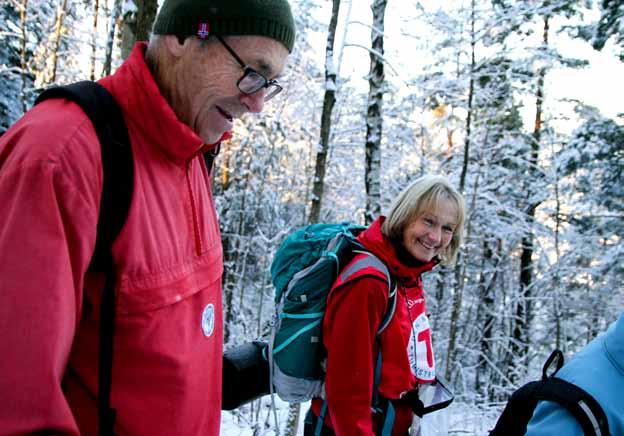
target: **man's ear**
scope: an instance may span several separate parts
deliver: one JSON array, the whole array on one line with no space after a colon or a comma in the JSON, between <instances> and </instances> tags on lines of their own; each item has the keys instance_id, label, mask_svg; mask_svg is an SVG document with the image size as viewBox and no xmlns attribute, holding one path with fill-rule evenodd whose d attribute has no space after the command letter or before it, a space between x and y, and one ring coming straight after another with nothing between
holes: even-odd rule
<instances>
[{"instance_id":1,"label":"man's ear","mask_svg":"<svg viewBox=\"0 0 624 436\"><path fill-rule=\"evenodd\" d=\"M177 36L173 35L164 35L164 43L168 50L171 55L177 58L182 56L187 46L190 42L190 38L186 38L183 44L181 44Z\"/></svg>"}]
</instances>

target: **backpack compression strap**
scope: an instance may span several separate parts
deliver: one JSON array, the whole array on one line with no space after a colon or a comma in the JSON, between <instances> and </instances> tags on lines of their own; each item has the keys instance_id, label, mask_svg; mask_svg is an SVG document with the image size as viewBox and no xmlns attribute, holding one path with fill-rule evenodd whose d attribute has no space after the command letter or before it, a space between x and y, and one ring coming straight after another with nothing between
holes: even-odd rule
<instances>
[{"instance_id":1,"label":"backpack compression strap","mask_svg":"<svg viewBox=\"0 0 624 436\"><path fill-rule=\"evenodd\" d=\"M103 436L114 435L115 410L110 407L110 396L112 377L113 345L115 308L115 267L111 246L125 223L131 204L134 177L132 151L129 137L121 109L108 91L102 86L94 82L84 81L61 87L50 88L42 93L37 99L35 104L54 98L66 99L78 104L91 121L100 143L103 172L103 185L97 229L96 243L89 269L106 273L105 284L102 292L100 331L98 383L98 435Z\"/></svg>"}]
</instances>

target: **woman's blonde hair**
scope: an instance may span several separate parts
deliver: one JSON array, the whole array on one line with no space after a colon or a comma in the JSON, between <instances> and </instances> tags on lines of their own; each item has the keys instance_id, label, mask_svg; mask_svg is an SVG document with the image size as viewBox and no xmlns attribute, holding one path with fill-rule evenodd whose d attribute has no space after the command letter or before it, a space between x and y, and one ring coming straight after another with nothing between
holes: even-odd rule
<instances>
[{"instance_id":1,"label":"woman's blonde hair","mask_svg":"<svg viewBox=\"0 0 624 436\"><path fill-rule=\"evenodd\" d=\"M441 263L448 265L454 263L463 240L463 226L465 218L465 209L463 197L449 182L445 177L436 175L426 175L414 181L401 192L391 204L385 220L381 229L385 236L396 241L402 241L405 228L425 213L439 210L441 201L450 201L456 206L457 218L456 224L450 244L439 254Z\"/></svg>"}]
</instances>

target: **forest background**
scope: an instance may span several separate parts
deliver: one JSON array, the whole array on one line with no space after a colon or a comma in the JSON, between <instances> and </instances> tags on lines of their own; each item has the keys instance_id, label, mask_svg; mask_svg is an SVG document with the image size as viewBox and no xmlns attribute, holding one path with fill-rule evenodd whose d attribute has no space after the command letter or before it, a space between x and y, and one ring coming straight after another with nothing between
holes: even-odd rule
<instances>
[{"instance_id":1,"label":"forest background","mask_svg":"<svg viewBox=\"0 0 624 436\"><path fill-rule=\"evenodd\" d=\"M624 308L624 114L622 109L622 74L601 74L600 68L624 72L624 2L620 0L584 1L558 0L453 0L442 3L395 0L291 0L298 27L297 44L282 80L286 91L266 107L265 114L236 121L234 138L225 145L217 161L213 180L225 252L224 299L226 348L268 334L274 309L269 267L277 246L294 229L312 222L343 221L370 222L408 182L425 173L445 173L464 195L467 203L466 241L456 265L427 274L425 284L438 372L451 381L458 399L444 417L444 434L485 434L514 387L538 376L543 361L555 346L570 356L608 326ZM128 54L135 40L147 39L158 5L153 0L25 0L0 0L0 135L29 108L40 91L51 84L99 78L113 71ZM275 434L275 425L267 398L223 416L223 434ZM277 401L280 434L297 434L298 408ZM588 65L592 50L600 50L602 66ZM600 99L595 90L598 82L607 95Z\"/></svg>"}]
</instances>

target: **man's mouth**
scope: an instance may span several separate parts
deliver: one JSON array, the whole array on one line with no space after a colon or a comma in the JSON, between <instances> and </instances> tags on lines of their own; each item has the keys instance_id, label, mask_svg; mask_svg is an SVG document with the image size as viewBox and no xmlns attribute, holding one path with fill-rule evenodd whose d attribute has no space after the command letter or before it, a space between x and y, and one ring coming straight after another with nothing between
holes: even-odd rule
<instances>
[{"instance_id":1,"label":"man's mouth","mask_svg":"<svg viewBox=\"0 0 624 436\"><path fill-rule=\"evenodd\" d=\"M228 112L218 106L216 107L220 114L229 121L232 122L233 120L233 116Z\"/></svg>"}]
</instances>

